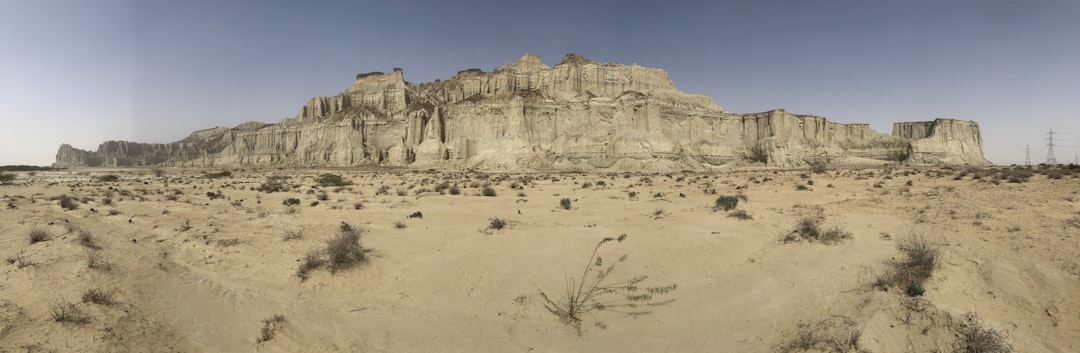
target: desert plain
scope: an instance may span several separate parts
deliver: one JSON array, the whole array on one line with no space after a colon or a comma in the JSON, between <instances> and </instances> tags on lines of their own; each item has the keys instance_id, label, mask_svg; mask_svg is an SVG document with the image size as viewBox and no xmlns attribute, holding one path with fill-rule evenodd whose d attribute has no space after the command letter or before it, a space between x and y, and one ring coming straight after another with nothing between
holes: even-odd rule
<instances>
[{"instance_id":1,"label":"desert plain","mask_svg":"<svg viewBox=\"0 0 1080 353\"><path fill-rule=\"evenodd\" d=\"M0 190L0 352L904 352L969 352L972 337L1008 344L1016 352L1080 352L1080 170L893 166L847 169L730 171L711 173L490 173L388 169L90 169L15 173L16 180ZM639 307L586 308L577 321L554 314L541 292L557 304L565 300L568 284L578 284L584 268L596 265L592 250L603 238L627 236L599 247L607 283L620 283L644 275L639 288L668 288L628 302L621 292L595 294L609 303L639 303ZM916 286L892 280L914 243L933 251L937 263ZM337 268L328 264L328 243L345 233L358 235L363 257ZM803 237L807 221L835 239ZM342 186L318 186L325 174L341 176Z\"/></svg>"}]
</instances>

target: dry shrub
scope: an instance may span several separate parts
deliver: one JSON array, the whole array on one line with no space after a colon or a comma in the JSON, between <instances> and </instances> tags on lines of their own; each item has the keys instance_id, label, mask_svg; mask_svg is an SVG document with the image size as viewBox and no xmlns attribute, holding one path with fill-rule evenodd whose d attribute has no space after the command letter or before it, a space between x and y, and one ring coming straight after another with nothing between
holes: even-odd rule
<instances>
[{"instance_id":1,"label":"dry shrub","mask_svg":"<svg viewBox=\"0 0 1080 353\"><path fill-rule=\"evenodd\" d=\"M1076 216L1073 216L1073 217L1066 220L1066 224L1075 228L1080 228L1080 215Z\"/></svg>"},{"instance_id":2,"label":"dry shrub","mask_svg":"<svg viewBox=\"0 0 1080 353\"><path fill-rule=\"evenodd\" d=\"M66 195L62 195L57 198L58 202L59 200L59 204L63 209L70 210L74 210L78 209L77 200Z\"/></svg>"},{"instance_id":3,"label":"dry shrub","mask_svg":"<svg viewBox=\"0 0 1080 353\"><path fill-rule=\"evenodd\" d=\"M1009 353L1013 351L1012 346L1005 341L1006 336L1002 333L984 323L980 317L974 312L969 312L965 314L960 331L960 335L956 351L964 353Z\"/></svg>"},{"instance_id":4,"label":"dry shrub","mask_svg":"<svg viewBox=\"0 0 1080 353\"><path fill-rule=\"evenodd\" d=\"M744 210L736 210L728 215L728 217L733 218L735 218L741 220L753 220L753 216L748 213Z\"/></svg>"},{"instance_id":5,"label":"dry shrub","mask_svg":"<svg viewBox=\"0 0 1080 353\"><path fill-rule=\"evenodd\" d=\"M268 177L266 181L260 185L257 189L258 191L263 192L269 193L278 192L289 191L290 187L286 182L290 179L286 176L278 176L276 175Z\"/></svg>"},{"instance_id":6,"label":"dry shrub","mask_svg":"<svg viewBox=\"0 0 1080 353\"><path fill-rule=\"evenodd\" d=\"M93 236L89 231L84 230L80 230L78 236L79 243L83 246L95 250L100 249L100 246L97 245Z\"/></svg>"},{"instance_id":7,"label":"dry shrub","mask_svg":"<svg viewBox=\"0 0 1080 353\"><path fill-rule=\"evenodd\" d=\"M334 174L321 174L316 180L317 184L322 187L337 186L341 186L352 185L352 182L345 179L342 176Z\"/></svg>"},{"instance_id":8,"label":"dry shrub","mask_svg":"<svg viewBox=\"0 0 1080 353\"><path fill-rule=\"evenodd\" d=\"M822 218L818 217L805 217L798 222L795 229L783 238L784 243L805 240L812 242L818 242L829 245L838 243L844 240L852 238L852 234L835 227L823 231L821 226Z\"/></svg>"},{"instance_id":9,"label":"dry shrub","mask_svg":"<svg viewBox=\"0 0 1080 353\"><path fill-rule=\"evenodd\" d=\"M95 289L89 289L83 292L82 299L82 303L92 303L102 305L111 305L115 303L114 298L117 291L114 289L109 290Z\"/></svg>"},{"instance_id":10,"label":"dry shrub","mask_svg":"<svg viewBox=\"0 0 1080 353\"><path fill-rule=\"evenodd\" d=\"M361 231L342 221L338 236L327 242L327 251L329 259L328 263L332 273L338 270L345 269L356 265L364 261L366 252L360 244Z\"/></svg>"},{"instance_id":11,"label":"dry shrub","mask_svg":"<svg viewBox=\"0 0 1080 353\"><path fill-rule=\"evenodd\" d=\"M309 251L301 261L301 264L297 271L297 276L303 281L309 277L310 272L325 265L325 261L322 257L322 254L318 251Z\"/></svg>"},{"instance_id":12,"label":"dry shrub","mask_svg":"<svg viewBox=\"0 0 1080 353\"><path fill-rule=\"evenodd\" d=\"M80 324L85 324L90 322L90 316L86 313L77 305L62 299L49 305L50 313L50 319L56 322Z\"/></svg>"},{"instance_id":13,"label":"dry shrub","mask_svg":"<svg viewBox=\"0 0 1080 353\"><path fill-rule=\"evenodd\" d=\"M37 263L30 259L26 258L21 255L16 255L6 259L7 263L17 265L15 266L19 269L35 265Z\"/></svg>"},{"instance_id":14,"label":"dry shrub","mask_svg":"<svg viewBox=\"0 0 1080 353\"><path fill-rule=\"evenodd\" d=\"M718 210L726 211L734 209L737 205L740 199L735 196L724 195L726 196L721 196L715 200L714 210Z\"/></svg>"},{"instance_id":15,"label":"dry shrub","mask_svg":"<svg viewBox=\"0 0 1080 353\"><path fill-rule=\"evenodd\" d=\"M87 254L86 260L86 264L87 268L109 272L115 269L115 265L105 260L99 255L97 253L91 252Z\"/></svg>"},{"instance_id":16,"label":"dry shrub","mask_svg":"<svg viewBox=\"0 0 1080 353\"><path fill-rule=\"evenodd\" d=\"M908 239L898 242L897 247L903 255L901 259L890 261L888 269L876 278L874 285L884 289L894 286L902 287L909 296L921 296L925 290L923 288L924 283L932 276L933 272L941 263L941 251L939 247L921 236L914 235Z\"/></svg>"},{"instance_id":17,"label":"dry shrub","mask_svg":"<svg viewBox=\"0 0 1080 353\"><path fill-rule=\"evenodd\" d=\"M227 239L221 239L217 241L218 246L224 247L228 247L238 245L242 243L242 240L241 240L237 238L229 238Z\"/></svg>"},{"instance_id":18,"label":"dry shrub","mask_svg":"<svg viewBox=\"0 0 1080 353\"><path fill-rule=\"evenodd\" d=\"M263 320L263 326L260 331L260 335L256 338L256 343L260 343L272 340L276 336L276 332L286 321L285 317L280 314L275 314L270 318Z\"/></svg>"},{"instance_id":19,"label":"dry shrub","mask_svg":"<svg viewBox=\"0 0 1080 353\"><path fill-rule=\"evenodd\" d=\"M574 326L581 335L581 324L583 316L598 311L611 311L635 317L652 313L648 308L671 304L674 299L653 302L655 296L668 294L677 288L676 284L654 287L646 287L639 285L649 277L645 275L639 275L623 281L608 281L608 276L615 272L616 266L628 257L624 255L606 265L604 259L596 254L603 245L610 242L622 243L627 237L625 233L616 238L606 237L597 243L579 279L566 278L566 287L563 297L554 297L541 290L540 295L547 310L556 315L565 323Z\"/></svg>"},{"instance_id":20,"label":"dry shrub","mask_svg":"<svg viewBox=\"0 0 1080 353\"><path fill-rule=\"evenodd\" d=\"M492 229L499 230L503 229L506 225L506 221L499 218L492 218L491 220L490 218L489 228Z\"/></svg>"},{"instance_id":21,"label":"dry shrub","mask_svg":"<svg viewBox=\"0 0 1080 353\"><path fill-rule=\"evenodd\" d=\"M283 241L287 241L300 239L303 238L303 234L302 230L286 229L285 234L282 238Z\"/></svg>"},{"instance_id":22,"label":"dry shrub","mask_svg":"<svg viewBox=\"0 0 1080 353\"><path fill-rule=\"evenodd\" d=\"M914 235L909 239L898 242L898 249L904 254L904 259L896 263L895 269L898 271L895 274L898 283L917 283L921 284L931 277L932 273L936 269L940 262L941 253L938 247L919 235Z\"/></svg>"},{"instance_id":23,"label":"dry shrub","mask_svg":"<svg viewBox=\"0 0 1080 353\"><path fill-rule=\"evenodd\" d=\"M30 243L32 244L40 242L49 240L52 238L52 234L47 229L41 228L34 228L30 230L29 235Z\"/></svg>"}]
</instances>

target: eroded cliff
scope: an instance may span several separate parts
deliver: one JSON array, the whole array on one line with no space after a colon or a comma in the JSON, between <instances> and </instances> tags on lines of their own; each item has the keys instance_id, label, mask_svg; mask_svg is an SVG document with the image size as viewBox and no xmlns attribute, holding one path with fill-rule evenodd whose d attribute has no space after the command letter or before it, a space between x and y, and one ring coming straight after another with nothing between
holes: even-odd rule
<instances>
[{"instance_id":1,"label":"eroded cliff","mask_svg":"<svg viewBox=\"0 0 1080 353\"><path fill-rule=\"evenodd\" d=\"M922 163L986 164L977 123L950 119L896 124L892 135L878 133L865 124L839 124L813 115L795 115L782 110L748 114L729 113L707 96L679 92L664 70L613 63L598 63L571 53L553 68L543 64L536 55L526 54L514 63L495 68L491 73L476 69L463 70L450 79L420 84L405 82L403 69L357 75L353 85L334 97L312 97L294 117L275 124L248 123L237 127L202 130L183 140L163 145L108 141L93 153L62 145L57 155L56 166L143 165L233 165L348 166L370 164L432 168L473 168L485 170L698 170L724 166L756 164L778 167L796 167L819 163L853 158Z\"/></svg>"}]
</instances>

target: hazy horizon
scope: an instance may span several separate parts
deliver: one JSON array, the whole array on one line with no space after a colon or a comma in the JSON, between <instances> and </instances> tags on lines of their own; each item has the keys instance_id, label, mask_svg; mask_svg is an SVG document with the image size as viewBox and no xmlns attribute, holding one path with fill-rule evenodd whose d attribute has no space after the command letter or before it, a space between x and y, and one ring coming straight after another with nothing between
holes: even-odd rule
<instances>
[{"instance_id":1,"label":"hazy horizon","mask_svg":"<svg viewBox=\"0 0 1080 353\"><path fill-rule=\"evenodd\" d=\"M406 81L419 83L445 79L466 68L490 69L517 60L524 53L537 53L546 64L553 65L570 52L598 61L642 65L666 70L679 90L710 96L728 111L745 113L782 109L798 114L815 114L840 123L869 123L875 130L889 135L892 123L950 118L977 121L981 127L986 158L997 164L1022 164L1029 144L1033 165L1046 160L1046 130L1054 127L1056 160L1068 164L1080 153L1080 1L914 1L892 2L840 1L808 2L691 1L687 2L602 1L585 3L554 1L524 5L495 1L437 2L407 1L367 5L335 1L275 2L273 7L257 1L216 2L0 0L0 116L4 126L0 141L0 164L50 165L61 143L92 151L105 140L164 143L180 140L196 130L256 121L273 123L294 115L310 97L334 95L349 87L356 73L403 68Z\"/></svg>"}]
</instances>

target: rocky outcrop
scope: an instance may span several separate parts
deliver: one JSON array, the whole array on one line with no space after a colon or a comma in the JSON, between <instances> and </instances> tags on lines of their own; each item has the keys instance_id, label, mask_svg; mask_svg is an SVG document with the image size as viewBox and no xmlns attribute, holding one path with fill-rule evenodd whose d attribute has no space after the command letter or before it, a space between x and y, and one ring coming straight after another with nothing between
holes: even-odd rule
<instances>
[{"instance_id":1,"label":"rocky outcrop","mask_svg":"<svg viewBox=\"0 0 1080 353\"><path fill-rule=\"evenodd\" d=\"M57 153L55 167L101 167L165 165L178 166L208 166L213 165L223 149L232 144L233 137L237 132L254 131L271 125L270 124L255 122L248 122L233 128L220 127L197 131L181 141L165 144L126 142L128 141L107 141L99 145L98 149L94 152L76 149L67 144L61 145Z\"/></svg>"},{"instance_id":2,"label":"rocky outcrop","mask_svg":"<svg viewBox=\"0 0 1080 353\"><path fill-rule=\"evenodd\" d=\"M81 151L64 144L58 152L56 166L141 165L240 165L349 166L370 164L432 168L473 168L485 170L699 170L726 166L756 164L777 167L798 167L820 162L833 162L851 157L896 162L988 164L983 157L977 123L944 119L920 123L897 123L891 136L876 132L865 124L839 124L813 115L795 115L782 110L748 114L729 113L708 97L678 91L664 70L614 63L598 63L572 53L552 68L527 53L516 62L498 67L491 72L467 68L450 79L420 84L405 82L403 69L357 75L352 85L336 96L311 98L295 116L275 124L248 123L234 128L218 128L196 132L182 141L166 144L142 144L113 141L102 144L96 152Z\"/></svg>"}]
</instances>

